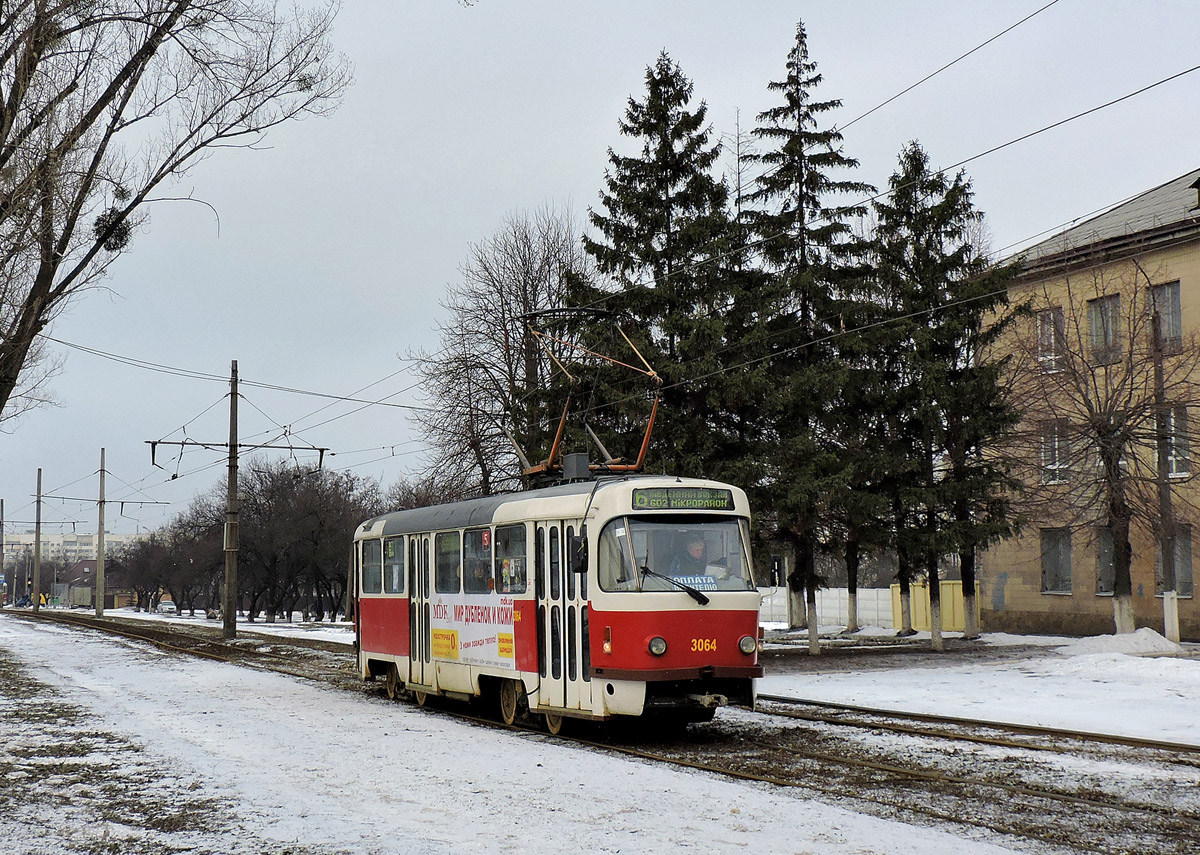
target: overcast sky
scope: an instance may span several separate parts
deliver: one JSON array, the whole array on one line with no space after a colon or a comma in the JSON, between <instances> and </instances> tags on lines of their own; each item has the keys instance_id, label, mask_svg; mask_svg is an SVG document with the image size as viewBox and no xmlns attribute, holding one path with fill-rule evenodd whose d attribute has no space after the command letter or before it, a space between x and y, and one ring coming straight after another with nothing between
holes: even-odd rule
<instances>
[{"instance_id":1,"label":"overcast sky","mask_svg":"<svg viewBox=\"0 0 1200 855\"><path fill-rule=\"evenodd\" d=\"M174 188L207 201L217 212L197 203L159 203L101 289L80 297L50 330L54 338L132 359L225 377L236 358L242 379L327 394L390 399L401 404L422 403L404 355L412 348L437 346L431 330L445 286L457 279L469 245L496 233L507 214L551 205L582 215L601 189L607 148L633 153L616 128L629 96L642 97L645 68L665 48L692 81L716 133L726 134L775 102L765 86L782 75L798 19L806 23L810 52L826 79L818 94L844 102L833 120L843 125L1045 5L1049 0L999 2L707 2L696 0L584 3L482 0L472 7L447 0L346 0L334 36L355 67L356 82L334 116L295 123L271 134L266 151L219 151ZM846 130L845 153L860 160L859 179L884 187L905 141L919 139L937 168L955 163L1200 64L1200 5L1193 0L1060 0L1025 23ZM160 449L155 469L145 440L184 438L222 443L228 436L227 382L193 379L134 367L55 344L66 365L52 385L58 404L30 414L0 434L0 491L11 530L32 519L37 467L42 466L45 492L94 497L101 446L106 448L110 499L108 530L130 532L159 526L223 477L223 451ZM996 249L1013 247L1200 166L1200 70L1114 106L967 164L979 208L986 213ZM299 442L332 449L325 465L392 483L421 462L405 409L341 404L310 396L244 387L240 416L241 442L265 441L281 425L292 425ZM47 501L45 531L95 530L95 502Z\"/></svg>"}]
</instances>

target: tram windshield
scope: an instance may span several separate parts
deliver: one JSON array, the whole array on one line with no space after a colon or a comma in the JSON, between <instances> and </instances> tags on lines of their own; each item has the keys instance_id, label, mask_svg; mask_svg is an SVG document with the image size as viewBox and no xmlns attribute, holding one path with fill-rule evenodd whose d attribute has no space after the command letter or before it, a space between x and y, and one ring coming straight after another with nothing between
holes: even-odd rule
<instances>
[{"instance_id":1,"label":"tram windshield","mask_svg":"<svg viewBox=\"0 0 1200 855\"><path fill-rule=\"evenodd\" d=\"M755 588L746 550L748 532L745 520L693 516L624 517L612 520L601 531L598 554L598 582L604 591L672 591L689 587L697 591L751 590Z\"/></svg>"}]
</instances>

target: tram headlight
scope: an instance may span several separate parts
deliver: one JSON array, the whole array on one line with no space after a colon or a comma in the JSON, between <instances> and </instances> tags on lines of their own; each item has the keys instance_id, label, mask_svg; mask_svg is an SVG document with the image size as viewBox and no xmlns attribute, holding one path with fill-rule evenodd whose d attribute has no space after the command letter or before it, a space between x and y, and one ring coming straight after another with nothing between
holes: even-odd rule
<instances>
[{"instance_id":1,"label":"tram headlight","mask_svg":"<svg viewBox=\"0 0 1200 855\"><path fill-rule=\"evenodd\" d=\"M751 636L747 635L740 638L738 645L739 649L743 654L750 655L754 653L757 648L757 640Z\"/></svg>"},{"instance_id":2,"label":"tram headlight","mask_svg":"<svg viewBox=\"0 0 1200 855\"><path fill-rule=\"evenodd\" d=\"M667 649L667 643L664 638L656 636L656 637L651 638L648 644L648 649L651 654L655 656L660 656L664 655Z\"/></svg>"}]
</instances>

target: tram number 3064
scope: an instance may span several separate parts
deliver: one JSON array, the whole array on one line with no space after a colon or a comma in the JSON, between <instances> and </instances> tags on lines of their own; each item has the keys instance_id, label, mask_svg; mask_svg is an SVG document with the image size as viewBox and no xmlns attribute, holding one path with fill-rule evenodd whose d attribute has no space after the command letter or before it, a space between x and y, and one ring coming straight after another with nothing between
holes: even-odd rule
<instances>
[{"instance_id":1,"label":"tram number 3064","mask_svg":"<svg viewBox=\"0 0 1200 855\"><path fill-rule=\"evenodd\" d=\"M715 638L693 638L691 641L691 652L715 652L717 649L717 642Z\"/></svg>"}]
</instances>

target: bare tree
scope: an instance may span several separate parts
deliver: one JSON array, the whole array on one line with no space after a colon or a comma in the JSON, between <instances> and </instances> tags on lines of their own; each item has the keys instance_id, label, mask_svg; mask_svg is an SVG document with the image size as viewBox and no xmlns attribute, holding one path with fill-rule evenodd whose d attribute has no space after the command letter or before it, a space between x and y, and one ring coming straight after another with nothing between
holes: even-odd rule
<instances>
[{"instance_id":1,"label":"bare tree","mask_svg":"<svg viewBox=\"0 0 1200 855\"><path fill-rule=\"evenodd\" d=\"M544 329L564 303L564 293L573 277L588 277L589 266L579 243L579 228L567 214L544 208L533 214L511 214L493 237L472 246L459 283L451 286L443 303L449 317L438 326L442 346L435 352L420 351L413 355L425 380L431 410L416 417L431 449L429 468L440 485L458 485L463 493L490 494L518 487L522 468L505 430L532 456L555 419L553 397L547 394L551 376L558 370L551 352L566 360L562 343L543 337L540 344L532 331Z\"/></svg>"},{"instance_id":2,"label":"bare tree","mask_svg":"<svg viewBox=\"0 0 1200 855\"><path fill-rule=\"evenodd\" d=\"M324 114L336 106L351 77L346 59L333 53L328 39L339 3L326 0L313 10L283 9L273 0L21 0L0 5L0 419L40 401L40 383L51 366L40 353L38 337L75 295L98 282L147 218L146 207L175 179L218 148L253 147L270 127L307 114Z\"/></svg>"},{"instance_id":3,"label":"bare tree","mask_svg":"<svg viewBox=\"0 0 1200 855\"><path fill-rule=\"evenodd\" d=\"M1025 419L1015 452L1028 485L1022 516L1056 527L1042 531L1044 560L1054 567L1055 532L1085 531L1101 556L1101 569L1111 566L1111 578L1097 581L1101 588L1111 585L1116 631L1134 631L1131 531L1139 529L1155 541L1170 533L1176 519L1195 519L1198 511L1192 491L1176 489L1193 478L1187 433L1187 403L1196 400L1196 375L1200 353L1194 333L1184 336L1178 313L1178 285L1136 260L1102 263L1039 284L1031 299L1031 320L1019 328L1011 377L1016 397L1025 405ZM1153 319L1165 312L1169 317L1165 333L1156 339ZM1163 517L1163 488L1177 497L1173 508ZM1169 472L1162 472L1160 446L1167 451ZM1053 591L1056 580L1043 580L1044 589Z\"/></svg>"}]
</instances>

